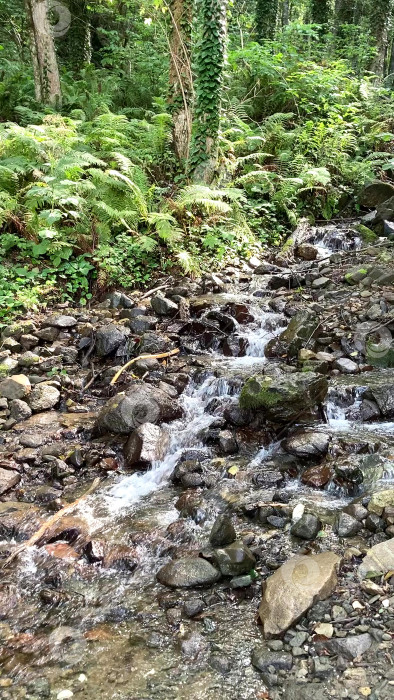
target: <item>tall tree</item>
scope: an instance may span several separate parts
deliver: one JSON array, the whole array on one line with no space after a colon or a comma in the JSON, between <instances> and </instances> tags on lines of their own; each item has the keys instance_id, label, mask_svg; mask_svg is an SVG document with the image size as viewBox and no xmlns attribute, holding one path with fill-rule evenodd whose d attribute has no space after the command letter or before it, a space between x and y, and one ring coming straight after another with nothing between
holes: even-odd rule
<instances>
[{"instance_id":1,"label":"tall tree","mask_svg":"<svg viewBox=\"0 0 394 700\"><path fill-rule=\"evenodd\" d=\"M331 13L331 4L330 0L311 0L310 7L310 11L311 19L312 23L322 25L327 25L329 21Z\"/></svg>"},{"instance_id":2,"label":"tall tree","mask_svg":"<svg viewBox=\"0 0 394 700\"><path fill-rule=\"evenodd\" d=\"M260 43L265 39L273 39L275 35L279 5L278 0L256 0L255 19L257 41Z\"/></svg>"},{"instance_id":3,"label":"tall tree","mask_svg":"<svg viewBox=\"0 0 394 700\"><path fill-rule=\"evenodd\" d=\"M46 0L25 0L25 4L30 30L30 46L34 72L36 98L39 102L55 106L61 102L61 93L59 73L55 48L54 41L48 16L47 4Z\"/></svg>"},{"instance_id":4,"label":"tall tree","mask_svg":"<svg viewBox=\"0 0 394 700\"><path fill-rule=\"evenodd\" d=\"M192 0L173 0L170 7L171 23L170 52L170 72L169 76L170 90L170 106L173 116L173 144L176 155L180 161L187 161L190 147L192 121L191 106L193 91L193 83L190 54L191 44L192 10Z\"/></svg>"},{"instance_id":5,"label":"tall tree","mask_svg":"<svg viewBox=\"0 0 394 700\"><path fill-rule=\"evenodd\" d=\"M195 49L196 94L193 118L193 142L192 165L194 169L194 179L210 183L213 180L217 164L220 117L223 83L223 78L226 56L227 25L226 20L227 0L198 0L198 12L196 20L196 29L199 35Z\"/></svg>"},{"instance_id":6,"label":"tall tree","mask_svg":"<svg viewBox=\"0 0 394 700\"><path fill-rule=\"evenodd\" d=\"M335 0L335 22L336 26L344 24L350 24L356 21L355 12L356 8L357 0Z\"/></svg>"},{"instance_id":7,"label":"tall tree","mask_svg":"<svg viewBox=\"0 0 394 700\"><path fill-rule=\"evenodd\" d=\"M388 50L389 32L394 5L394 0L368 0L367 12L370 30L376 41L376 54L371 65L371 70L379 76L383 77L385 70L385 64Z\"/></svg>"}]
</instances>

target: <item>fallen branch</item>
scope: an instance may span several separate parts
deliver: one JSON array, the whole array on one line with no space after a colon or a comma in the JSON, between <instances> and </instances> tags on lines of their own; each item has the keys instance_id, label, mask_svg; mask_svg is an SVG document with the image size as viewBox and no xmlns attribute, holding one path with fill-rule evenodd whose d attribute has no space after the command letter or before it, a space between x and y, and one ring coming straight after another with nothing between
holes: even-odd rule
<instances>
[{"instance_id":1,"label":"fallen branch","mask_svg":"<svg viewBox=\"0 0 394 700\"><path fill-rule=\"evenodd\" d=\"M171 278L170 276L166 281L166 282L155 288L153 288L145 293L140 297L139 301L141 301L149 297L154 294L154 293L166 288L170 285L167 284L170 282Z\"/></svg>"},{"instance_id":2,"label":"fallen branch","mask_svg":"<svg viewBox=\"0 0 394 700\"><path fill-rule=\"evenodd\" d=\"M3 563L3 568L7 567L18 555L28 548L36 544L43 536L51 526L60 520L63 516L71 511L98 487L100 479L96 478L86 492L80 497L57 512L48 520L25 542L18 546L8 558Z\"/></svg>"},{"instance_id":3,"label":"fallen branch","mask_svg":"<svg viewBox=\"0 0 394 700\"><path fill-rule=\"evenodd\" d=\"M154 354L146 354L140 355L126 363L114 376L109 385L114 385L117 381L121 375L126 369L139 360L148 359L163 359L174 355L180 352L179 347L170 351L164 353Z\"/></svg>"}]
</instances>

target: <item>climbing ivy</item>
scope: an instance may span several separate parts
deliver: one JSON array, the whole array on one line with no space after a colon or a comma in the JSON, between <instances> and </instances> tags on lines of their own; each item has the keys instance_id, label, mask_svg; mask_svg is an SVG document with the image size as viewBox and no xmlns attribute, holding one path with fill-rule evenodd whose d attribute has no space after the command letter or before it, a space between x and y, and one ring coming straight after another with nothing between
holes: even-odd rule
<instances>
[{"instance_id":1,"label":"climbing ivy","mask_svg":"<svg viewBox=\"0 0 394 700\"><path fill-rule=\"evenodd\" d=\"M227 0L197 0L196 7L196 32L198 37L195 49L195 63L196 85L195 96L193 145L191 159L191 163L195 178L207 181L212 180L216 161L220 119L220 112L226 45L226 16Z\"/></svg>"},{"instance_id":2,"label":"climbing ivy","mask_svg":"<svg viewBox=\"0 0 394 700\"><path fill-rule=\"evenodd\" d=\"M278 0L256 0L256 10L255 15L256 23L256 38L259 43L266 39L273 39L275 35L278 12Z\"/></svg>"},{"instance_id":3,"label":"climbing ivy","mask_svg":"<svg viewBox=\"0 0 394 700\"><path fill-rule=\"evenodd\" d=\"M311 0L310 6L311 18L312 22L316 24L323 25L327 25L329 21L331 13L331 5L330 0Z\"/></svg>"}]
</instances>

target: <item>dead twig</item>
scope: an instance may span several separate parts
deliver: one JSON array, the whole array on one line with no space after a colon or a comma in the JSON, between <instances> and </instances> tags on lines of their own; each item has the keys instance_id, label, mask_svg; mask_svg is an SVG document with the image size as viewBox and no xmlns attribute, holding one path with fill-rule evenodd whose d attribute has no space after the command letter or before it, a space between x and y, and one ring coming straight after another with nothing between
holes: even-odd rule
<instances>
[{"instance_id":1,"label":"dead twig","mask_svg":"<svg viewBox=\"0 0 394 700\"><path fill-rule=\"evenodd\" d=\"M110 383L110 385L114 385L117 381L123 372L130 366L139 360L148 359L163 359L177 354L181 351L177 348L170 351L164 353L152 354L146 354L140 355L134 358L128 362L115 374Z\"/></svg>"}]
</instances>

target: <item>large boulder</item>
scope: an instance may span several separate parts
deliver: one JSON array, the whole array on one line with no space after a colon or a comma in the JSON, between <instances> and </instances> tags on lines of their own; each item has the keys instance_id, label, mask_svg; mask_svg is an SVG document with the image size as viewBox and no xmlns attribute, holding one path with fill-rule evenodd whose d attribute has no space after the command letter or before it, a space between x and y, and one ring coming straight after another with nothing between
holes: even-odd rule
<instances>
[{"instance_id":1,"label":"large boulder","mask_svg":"<svg viewBox=\"0 0 394 700\"><path fill-rule=\"evenodd\" d=\"M316 314L308 310L302 310L294 315L286 329L276 338L273 338L267 345L265 349L265 355L270 358L275 357L287 356L289 360L297 357L299 350L309 341L314 337L318 330L319 326L319 319Z\"/></svg>"},{"instance_id":2,"label":"large boulder","mask_svg":"<svg viewBox=\"0 0 394 700\"><path fill-rule=\"evenodd\" d=\"M218 581L221 576L219 571L215 568L205 559L195 557L190 558L175 560L162 567L157 574L157 578L160 583L172 588L189 588L199 586L208 586Z\"/></svg>"},{"instance_id":3,"label":"large boulder","mask_svg":"<svg viewBox=\"0 0 394 700\"><path fill-rule=\"evenodd\" d=\"M17 471L8 469L0 468L0 496L2 495L18 484L21 478L20 474Z\"/></svg>"},{"instance_id":4,"label":"large boulder","mask_svg":"<svg viewBox=\"0 0 394 700\"><path fill-rule=\"evenodd\" d=\"M159 291L156 295L151 298L151 306L154 312L159 316L174 316L178 311L178 307L176 303L167 298Z\"/></svg>"},{"instance_id":5,"label":"large boulder","mask_svg":"<svg viewBox=\"0 0 394 700\"><path fill-rule=\"evenodd\" d=\"M361 578L366 578L369 574L374 573L378 575L382 575L394 570L394 538L377 544L367 551L367 553L359 568L358 572Z\"/></svg>"},{"instance_id":6,"label":"large boulder","mask_svg":"<svg viewBox=\"0 0 394 700\"><path fill-rule=\"evenodd\" d=\"M22 374L20 375L14 375L4 380L0 384L0 396L4 397L10 400L18 399L22 399L28 396L31 390L30 382L28 377Z\"/></svg>"},{"instance_id":7,"label":"large boulder","mask_svg":"<svg viewBox=\"0 0 394 700\"><path fill-rule=\"evenodd\" d=\"M60 391L55 387L45 383L40 383L35 386L29 397L29 405L34 412L38 412L48 410L56 406L60 399Z\"/></svg>"},{"instance_id":8,"label":"large boulder","mask_svg":"<svg viewBox=\"0 0 394 700\"><path fill-rule=\"evenodd\" d=\"M390 198L394 196L394 186L389 183L380 181L376 181L365 186L360 195L360 204L365 207L374 208L383 203Z\"/></svg>"},{"instance_id":9,"label":"large boulder","mask_svg":"<svg viewBox=\"0 0 394 700\"><path fill-rule=\"evenodd\" d=\"M169 440L169 434L159 426L147 422L135 429L126 442L124 450L125 467L135 467L148 468L155 462L163 459L167 449Z\"/></svg>"},{"instance_id":10,"label":"large boulder","mask_svg":"<svg viewBox=\"0 0 394 700\"><path fill-rule=\"evenodd\" d=\"M259 610L259 614L263 627L265 638L279 637L290 627L300 619L315 603L328 597L333 591L337 583L337 569L340 563L340 558L332 552L325 552L317 555L307 556L295 556L282 565L277 571L263 583L263 596Z\"/></svg>"},{"instance_id":11,"label":"large boulder","mask_svg":"<svg viewBox=\"0 0 394 700\"><path fill-rule=\"evenodd\" d=\"M110 399L101 410L97 418L94 428L95 434L101 434L108 432L123 434L128 434L146 423L156 424L162 421L170 421L181 417L183 413L181 408L175 399L170 398L166 392L147 384L137 384L127 392L121 392Z\"/></svg>"},{"instance_id":12,"label":"large boulder","mask_svg":"<svg viewBox=\"0 0 394 700\"><path fill-rule=\"evenodd\" d=\"M301 433L297 433L282 441L281 445L286 452L302 459L309 459L320 458L327 454L330 440L330 436L327 433L319 432L306 431Z\"/></svg>"},{"instance_id":13,"label":"large boulder","mask_svg":"<svg viewBox=\"0 0 394 700\"><path fill-rule=\"evenodd\" d=\"M129 329L122 326L118 326L114 324L109 324L102 327L97 331L96 340L96 352L99 357L105 357L116 350L125 343L127 338L130 333Z\"/></svg>"},{"instance_id":14,"label":"large boulder","mask_svg":"<svg viewBox=\"0 0 394 700\"><path fill-rule=\"evenodd\" d=\"M280 423L287 423L305 414L309 415L313 414L315 406L323 401L327 393L328 387L327 379L322 375L311 372L297 372L292 374L288 374L277 377L258 375L247 380L242 389L240 396L240 406L244 409L259 409L267 419Z\"/></svg>"}]
</instances>

